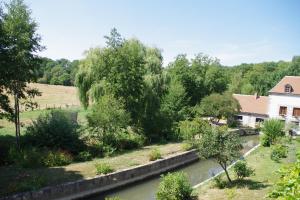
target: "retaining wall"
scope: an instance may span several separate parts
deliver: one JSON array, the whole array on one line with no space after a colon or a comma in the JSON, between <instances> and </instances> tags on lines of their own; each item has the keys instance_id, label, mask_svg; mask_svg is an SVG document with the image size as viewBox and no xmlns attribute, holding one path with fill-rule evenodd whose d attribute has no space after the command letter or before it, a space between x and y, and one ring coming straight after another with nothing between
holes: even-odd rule
<instances>
[{"instance_id":1,"label":"retaining wall","mask_svg":"<svg viewBox=\"0 0 300 200\"><path fill-rule=\"evenodd\" d=\"M98 193L106 191L120 187L125 185L131 183L145 179L179 167L198 160L199 158L197 152L194 150L186 152L177 155L151 162L147 164L119 171L106 175L98 176L93 178L81 180L51 187L45 187L38 191L27 192L14 195L8 197L0 198L0 200L52 200L56 199L61 200L76 199L86 197Z\"/></svg>"}]
</instances>

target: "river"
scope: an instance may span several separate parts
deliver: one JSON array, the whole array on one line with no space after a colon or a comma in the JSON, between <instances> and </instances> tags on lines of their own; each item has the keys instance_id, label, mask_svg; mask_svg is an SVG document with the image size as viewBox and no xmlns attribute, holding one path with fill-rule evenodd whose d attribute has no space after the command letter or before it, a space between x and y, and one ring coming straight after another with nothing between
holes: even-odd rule
<instances>
[{"instance_id":1,"label":"river","mask_svg":"<svg viewBox=\"0 0 300 200\"><path fill-rule=\"evenodd\" d=\"M160 180L160 175L152 178L144 180L140 182L134 183L122 188L110 191L110 192L94 195L93 197L85 198L85 200L103 200L107 197L118 197L124 200L155 200L155 196ZM222 170L218 164L213 160L210 159L206 160L201 160L199 161L175 170L173 171L181 171L185 172L188 176L190 181L193 186L198 184L203 181L211 177ZM245 153L255 146L259 143L259 139L258 135L253 136L242 136L243 142L243 153Z\"/></svg>"}]
</instances>

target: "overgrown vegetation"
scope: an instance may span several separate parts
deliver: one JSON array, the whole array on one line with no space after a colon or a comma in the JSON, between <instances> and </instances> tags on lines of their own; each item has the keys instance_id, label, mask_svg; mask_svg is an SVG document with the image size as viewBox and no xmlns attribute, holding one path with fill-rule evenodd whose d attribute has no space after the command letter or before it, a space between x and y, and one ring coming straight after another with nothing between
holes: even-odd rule
<instances>
[{"instance_id":1,"label":"overgrown vegetation","mask_svg":"<svg viewBox=\"0 0 300 200\"><path fill-rule=\"evenodd\" d=\"M286 199L295 200L300 198L300 152L298 152L297 155L297 161L293 164L289 166L285 167L284 167L278 171L279 175L280 175L280 179L276 184L274 190L269 193L269 197L279 199Z\"/></svg>"},{"instance_id":2,"label":"overgrown vegetation","mask_svg":"<svg viewBox=\"0 0 300 200\"><path fill-rule=\"evenodd\" d=\"M168 173L167 175L163 176L162 175L162 180L160 183L156 197L157 200L190 200L195 199L195 195L193 193L193 189L187 177L184 173L180 172L175 172L177 173Z\"/></svg>"},{"instance_id":3,"label":"overgrown vegetation","mask_svg":"<svg viewBox=\"0 0 300 200\"><path fill-rule=\"evenodd\" d=\"M105 163L96 163L95 165L97 174L99 175L102 174L107 174L111 173L115 171L109 164Z\"/></svg>"},{"instance_id":4,"label":"overgrown vegetation","mask_svg":"<svg viewBox=\"0 0 300 200\"><path fill-rule=\"evenodd\" d=\"M272 147L272 151L270 156L272 160L277 161L275 162L279 162L282 158L286 158L288 153L288 147L285 145L281 144L277 144L273 146Z\"/></svg>"},{"instance_id":5,"label":"overgrown vegetation","mask_svg":"<svg viewBox=\"0 0 300 200\"><path fill-rule=\"evenodd\" d=\"M150 152L149 156L149 160L152 161L154 161L162 158L162 156L159 150L158 149L154 149Z\"/></svg>"}]
</instances>

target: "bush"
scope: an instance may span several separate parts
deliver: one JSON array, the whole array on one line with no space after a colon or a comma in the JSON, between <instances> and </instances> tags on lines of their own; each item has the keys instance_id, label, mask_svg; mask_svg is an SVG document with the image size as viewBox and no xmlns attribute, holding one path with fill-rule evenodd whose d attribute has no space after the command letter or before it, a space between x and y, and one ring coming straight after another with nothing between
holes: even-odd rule
<instances>
[{"instance_id":1,"label":"bush","mask_svg":"<svg viewBox=\"0 0 300 200\"><path fill-rule=\"evenodd\" d=\"M97 163L95 164L96 170L96 172L98 175L103 174L107 174L111 173L115 171L109 164L105 163Z\"/></svg>"},{"instance_id":2,"label":"bush","mask_svg":"<svg viewBox=\"0 0 300 200\"><path fill-rule=\"evenodd\" d=\"M45 155L43 151L41 149L33 148L23 149L19 151L19 150L15 148L11 148L9 152L9 159L14 163L19 166L26 168L34 168L44 166L43 159L44 155Z\"/></svg>"},{"instance_id":3,"label":"bush","mask_svg":"<svg viewBox=\"0 0 300 200\"><path fill-rule=\"evenodd\" d=\"M284 123L281 121L277 119L268 119L270 120L266 120L263 124L263 126L262 130L264 134L262 138L262 145L265 146L269 146L275 143L278 139L279 138L284 136Z\"/></svg>"},{"instance_id":4,"label":"bush","mask_svg":"<svg viewBox=\"0 0 300 200\"><path fill-rule=\"evenodd\" d=\"M195 148L193 144L189 143L184 143L182 144L182 148L184 151L188 151L191 150Z\"/></svg>"},{"instance_id":5,"label":"bush","mask_svg":"<svg viewBox=\"0 0 300 200\"><path fill-rule=\"evenodd\" d=\"M90 152L86 151L83 151L79 153L75 158L76 161L88 161L92 160L92 156Z\"/></svg>"},{"instance_id":6,"label":"bush","mask_svg":"<svg viewBox=\"0 0 300 200\"><path fill-rule=\"evenodd\" d=\"M65 151L49 151L43 160L45 166L49 167L60 166L68 165L68 164L72 163L73 159L71 154Z\"/></svg>"},{"instance_id":7,"label":"bush","mask_svg":"<svg viewBox=\"0 0 300 200\"><path fill-rule=\"evenodd\" d=\"M116 136L116 138L115 145L118 150L126 150L135 149L143 146L143 145L145 141L145 137L144 137L141 135L134 132L132 128L128 127L127 129L121 129Z\"/></svg>"},{"instance_id":8,"label":"bush","mask_svg":"<svg viewBox=\"0 0 300 200\"><path fill-rule=\"evenodd\" d=\"M154 149L150 152L149 156L149 160L152 161L159 159L163 158L162 157L161 153L160 153L159 149Z\"/></svg>"},{"instance_id":9,"label":"bush","mask_svg":"<svg viewBox=\"0 0 300 200\"><path fill-rule=\"evenodd\" d=\"M270 156L273 161L279 162L281 160L279 159L285 158L287 157L288 151L288 147L281 144L279 144L275 145L273 148L272 146L272 151Z\"/></svg>"},{"instance_id":10,"label":"bush","mask_svg":"<svg viewBox=\"0 0 300 200\"><path fill-rule=\"evenodd\" d=\"M269 193L269 197L279 199L296 200L300 199L300 173L299 175L300 169L300 150L297 155L297 161L294 163L279 170L280 177L279 181L275 184L273 191Z\"/></svg>"},{"instance_id":11,"label":"bush","mask_svg":"<svg viewBox=\"0 0 300 200\"><path fill-rule=\"evenodd\" d=\"M7 135L3 136L4 135L0 136L0 166L11 164L14 162L10 156L9 155L10 149L14 147L16 142L15 141L15 137Z\"/></svg>"},{"instance_id":12,"label":"bush","mask_svg":"<svg viewBox=\"0 0 300 200\"><path fill-rule=\"evenodd\" d=\"M56 110L52 110L40 115L37 120L33 122L33 124L26 128L26 133L27 143L29 143L36 147L45 147L56 150L59 149L63 149L73 153L76 153L81 150L82 146L82 142L79 140L79 136L76 130L77 125L72 119L70 111Z\"/></svg>"},{"instance_id":13,"label":"bush","mask_svg":"<svg viewBox=\"0 0 300 200\"><path fill-rule=\"evenodd\" d=\"M220 189L224 189L226 187L227 183L226 180L225 182L220 174L219 176L217 176L213 179L214 183L214 186Z\"/></svg>"},{"instance_id":14,"label":"bush","mask_svg":"<svg viewBox=\"0 0 300 200\"><path fill-rule=\"evenodd\" d=\"M105 200L122 200L118 197L106 197Z\"/></svg>"},{"instance_id":15,"label":"bush","mask_svg":"<svg viewBox=\"0 0 300 200\"><path fill-rule=\"evenodd\" d=\"M192 195L193 189L189 182L187 177L184 173L180 172L175 172L177 173L168 173L167 175L163 176L162 177L162 181L160 182L157 194L156 193L157 200L190 200L194 198L193 193Z\"/></svg>"},{"instance_id":16,"label":"bush","mask_svg":"<svg viewBox=\"0 0 300 200\"><path fill-rule=\"evenodd\" d=\"M234 166L234 171L238 179L240 179L240 180L246 177L248 177L254 174L254 170L247 166L247 165L246 161L237 161L237 162Z\"/></svg>"}]
</instances>

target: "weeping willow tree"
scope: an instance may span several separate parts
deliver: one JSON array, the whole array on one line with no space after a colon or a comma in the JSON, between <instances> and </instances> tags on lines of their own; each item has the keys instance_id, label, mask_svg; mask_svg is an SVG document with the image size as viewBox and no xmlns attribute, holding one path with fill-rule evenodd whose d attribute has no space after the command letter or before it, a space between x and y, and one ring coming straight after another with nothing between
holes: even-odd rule
<instances>
[{"instance_id":1,"label":"weeping willow tree","mask_svg":"<svg viewBox=\"0 0 300 200\"><path fill-rule=\"evenodd\" d=\"M166 79L163 74L162 61L162 56L159 49L147 47L136 39L123 39L114 28L109 36L105 36L107 45L103 48L92 48L85 52L86 57L81 61L79 70L76 76L76 85L79 90L79 96L82 104L86 109L92 103L97 101L106 94L112 95L123 102L125 107L126 111L130 113L133 123L140 126L145 125L146 119L153 118L157 113L159 109L160 100L164 90Z\"/></svg>"}]
</instances>

